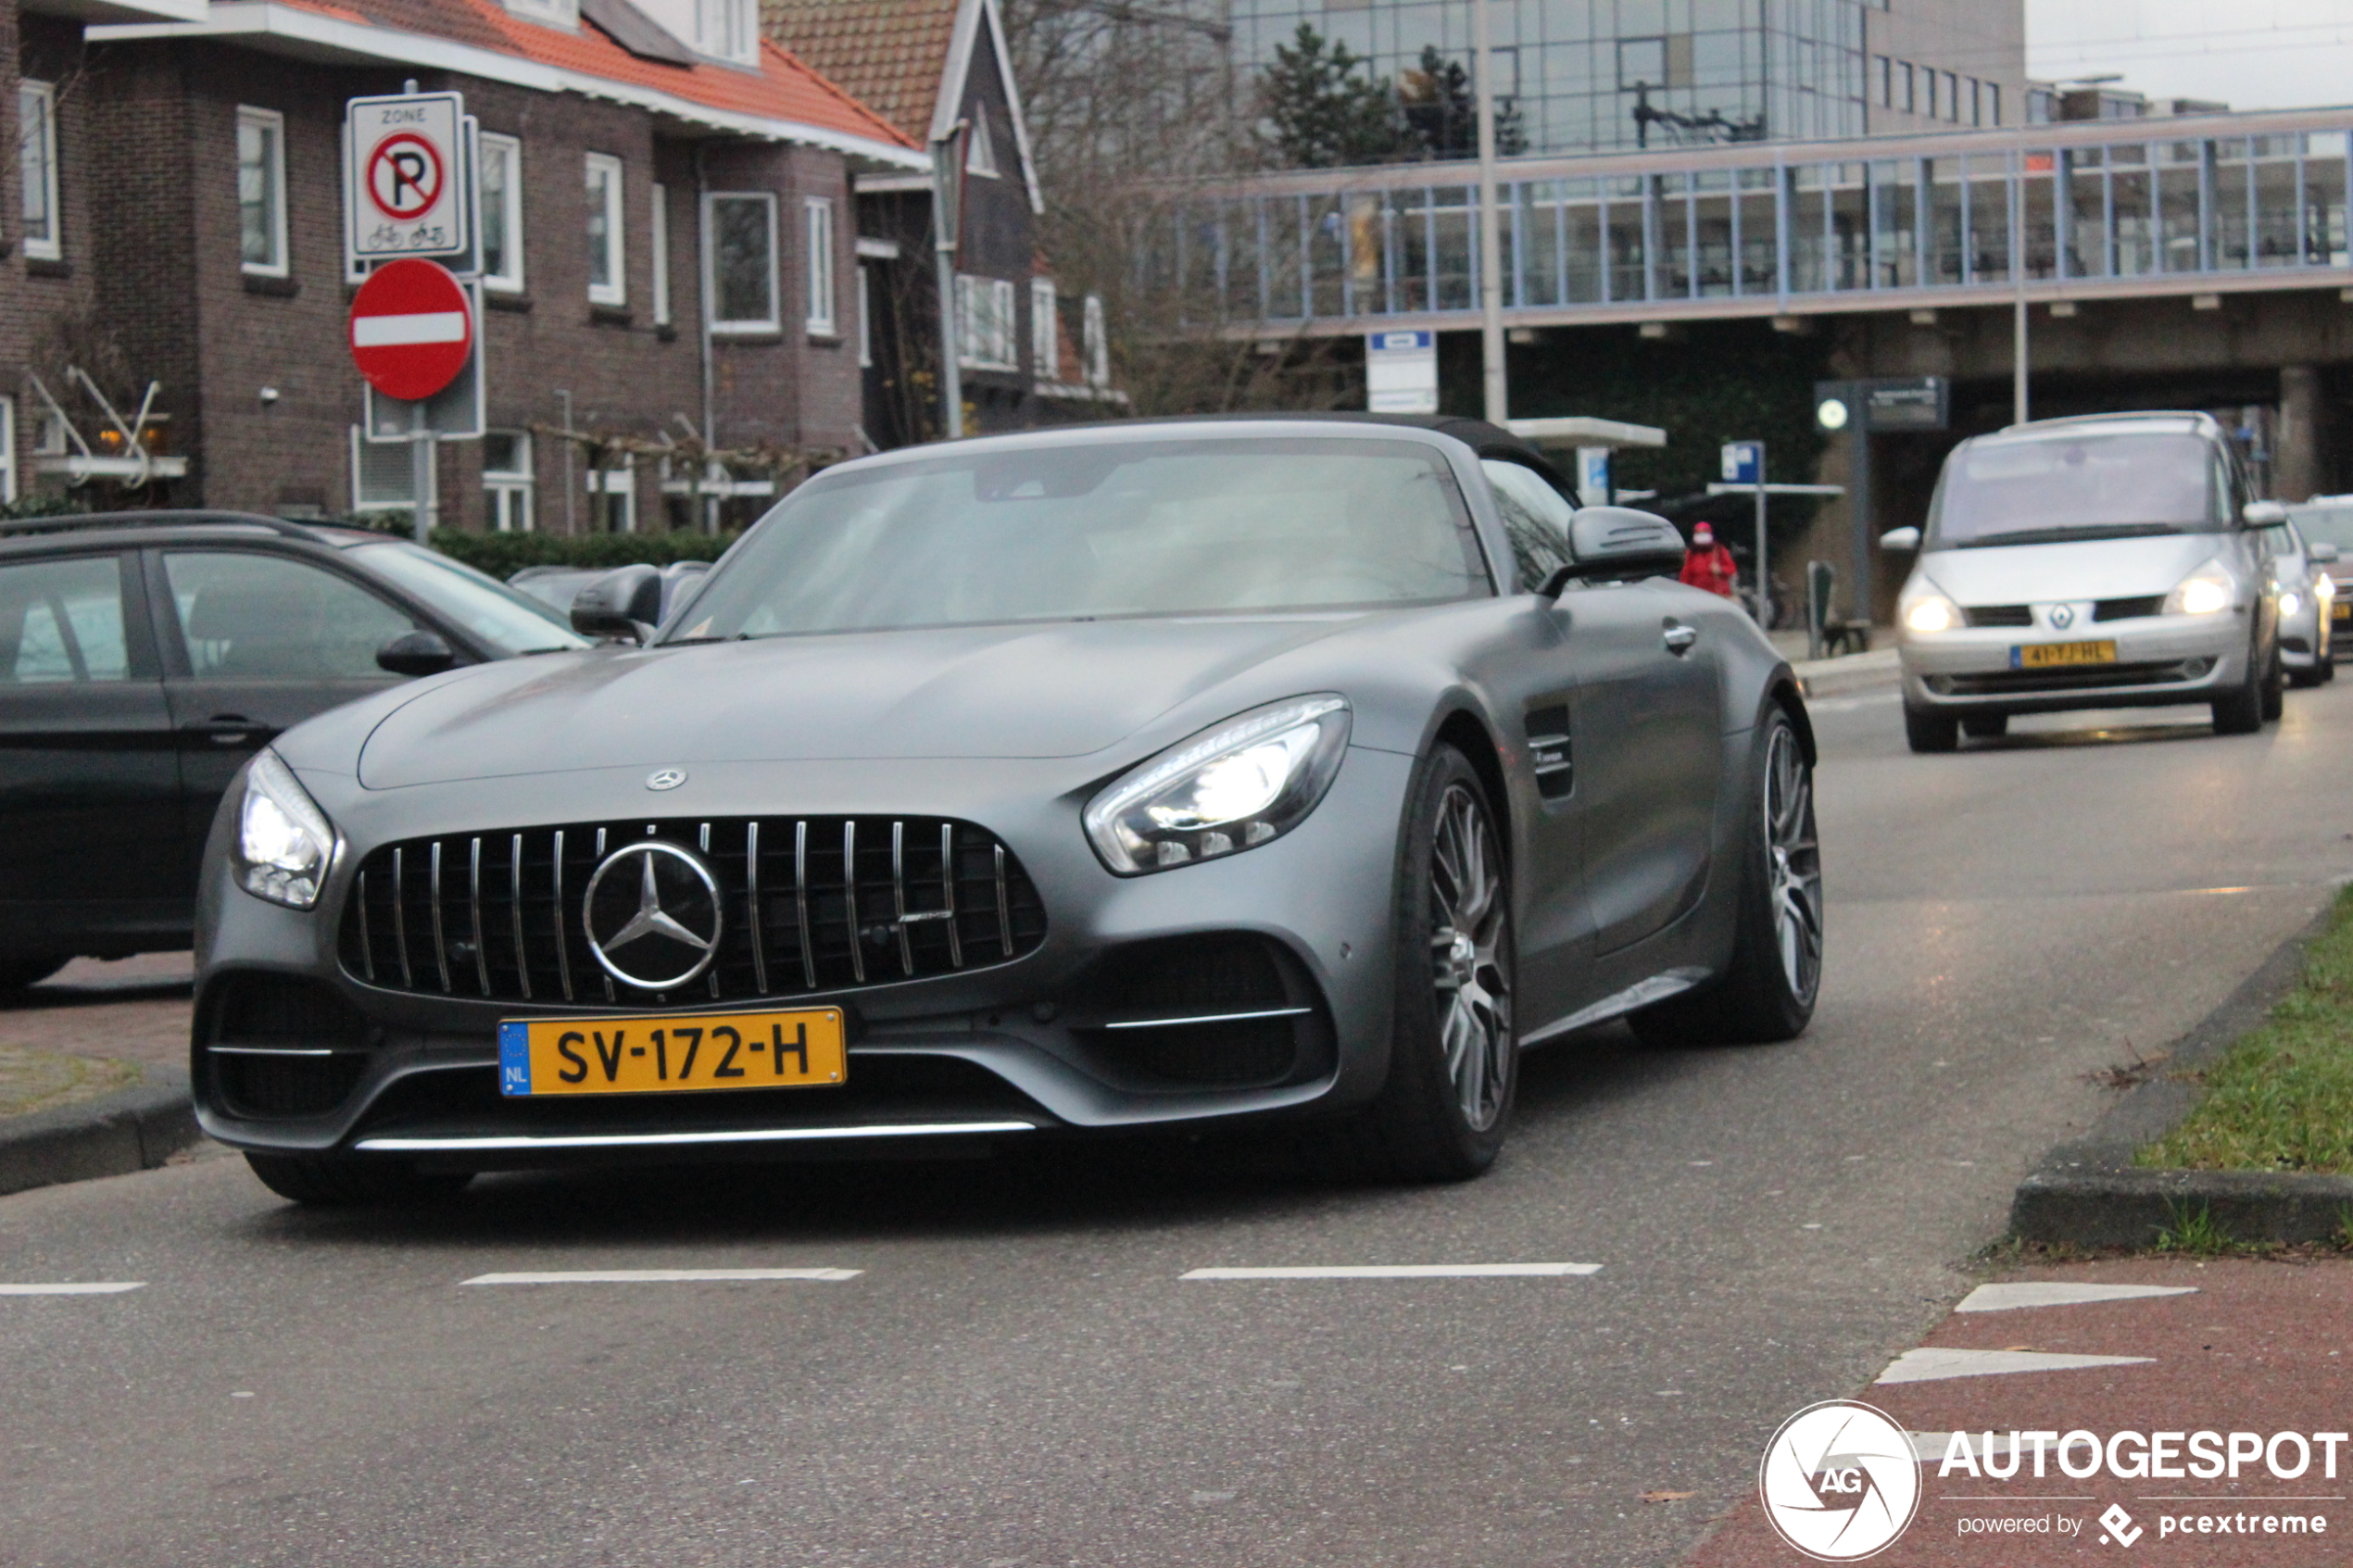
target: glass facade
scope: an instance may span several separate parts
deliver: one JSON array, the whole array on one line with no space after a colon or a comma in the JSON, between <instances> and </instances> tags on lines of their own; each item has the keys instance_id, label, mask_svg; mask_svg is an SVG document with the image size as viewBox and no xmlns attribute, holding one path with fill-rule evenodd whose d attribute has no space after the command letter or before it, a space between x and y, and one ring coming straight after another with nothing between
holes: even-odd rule
<instances>
[{"instance_id":1,"label":"glass facade","mask_svg":"<svg viewBox=\"0 0 2353 1568\"><path fill-rule=\"evenodd\" d=\"M1867 88L1864 0L1490 0L1500 93L1516 104L1529 154L1562 154L1740 140L1828 139L1863 135ZM1302 22L1370 60L1373 73L1395 82L1416 66L1428 44L1451 60L1469 62L1472 32L1471 0L1230 0L1235 50L1252 69L1273 60L1276 45L1291 44Z\"/></svg>"},{"instance_id":2,"label":"glass facade","mask_svg":"<svg viewBox=\"0 0 2353 1568\"><path fill-rule=\"evenodd\" d=\"M1692 307L1710 300L1803 305L1873 293L1906 294L1891 305L2003 296L2018 283L2143 286L2177 275L2185 293L2209 280L2347 267L2350 119L2334 114L2247 117L2246 134L2171 138L2102 127L2112 141L2046 126L1842 148L1727 149L1587 159L1510 160L1499 187L1504 308L1544 322L1711 312ZM1476 190L1462 164L1415 164L1327 179L1308 172L1274 176L1197 198L1176 212L1154 260L1196 325L1313 321L1339 332L1380 325L1382 318L1477 313L1478 288ZM1935 156L1891 156L1908 146Z\"/></svg>"}]
</instances>

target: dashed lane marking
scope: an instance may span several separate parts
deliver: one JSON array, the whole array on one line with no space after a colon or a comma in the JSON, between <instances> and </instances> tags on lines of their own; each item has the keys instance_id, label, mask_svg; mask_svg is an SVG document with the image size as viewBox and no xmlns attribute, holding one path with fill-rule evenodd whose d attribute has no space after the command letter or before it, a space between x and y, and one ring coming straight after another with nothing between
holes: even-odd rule
<instances>
[{"instance_id":1,"label":"dashed lane marking","mask_svg":"<svg viewBox=\"0 0 2353 1568\"><path fill-rule=\"evenodd\" d=\"M668 1269L516 1272L484 1273L459 1282L464 1286L594 1284L632 1284L708 1282L796 1281L835 1283L860 1277L862 1270L832 1268L758 1268L750 1269Z\"/></svg>"},{"instance_id":2,"label":"dashed lane marking","mask_svg":"<svg viewBox=\"0 0 2353 1568\"><path fill-rule=\"evenodd\" d=\"M1959 1312L1984 1312L2175 1296L2196 1293L2196 1287L2123 1284L2099 1284L2050 1281L1981 1285L1954 1309Z\"/></svg>"},{"instance_id":3,"label":"dashed lane marking","mask_svg":"<svg viewBox=\"0 0 2353 1568\"><path fill-rule=\"evenodd\" d=\"M1592 1274L1600 1271L1600 1264L1567 1262L1528 1262L1522 1263L1197 1268L1181 1275L1182 1280L1369 1279L1476 1277L1552 1277Z\"/></svg>"},{"instance_id":4,"label":"dashed lane marking","mask_svg":"<svg viewBox=\"0 0 2353 1568\"><path fill-rule=\"evenodd\" d=\"M2032 1351L1988 1350L1944 1348L1922 1348L1905 1352L1875 1380L1879 1386L1989 1375L2082 1369L2144 1363L2154 1358L2080 1355Z\"/></svg>"},{"instance_id":5,"label":"dashed lane marking","mask_svg":"<svg viewBox=\"0 0 2353 1568\"><path fill-rule=\"evenodd\" d=\"M145 1282L91 1282L87 1283L50 1283L0 1284L0 1296L65 1296L118 1294L144 1288Z\"/></svg>"}]
</instances>

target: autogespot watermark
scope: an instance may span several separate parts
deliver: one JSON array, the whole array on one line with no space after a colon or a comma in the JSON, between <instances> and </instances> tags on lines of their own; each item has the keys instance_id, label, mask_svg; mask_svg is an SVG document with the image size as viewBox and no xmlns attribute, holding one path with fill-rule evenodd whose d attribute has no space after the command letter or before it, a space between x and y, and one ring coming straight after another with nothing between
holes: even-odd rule
<instances>
[{"instance_id":1,"label":"autogespot watermark","mask_svg":"<svg viewBox=\"0 0 2353 1568\"><path fill-rule=\"evenodd\" d=\"M2347 1501L2342 1492L2302 1490L2268 1499L2238 1491L2208 1497L2193 1492L2153 1491L2132 1498L2138 1513L2113 1500L2101 1512L2008 1511L2029 1503L2100 1499L2004 1493L2007 1483L2099 1478L2151 1484L2272 1480L2317 1487L2336 1481L2353 1433L2320 1432L2025 1430L1944 1435L1940 1461L1936 1440L1911 1434L1873 1406L1836 1399L1809 1406L1785 1422L1768 1445L1758 1475L1766 1517L1786 1544L1819 1562L1855 1562L1884 1550L1910 1528L1923 1502L1922 1469L1933 1460L1936 1478L1974 1486L1934 1500L1963 1505L1954 1525L1959 1537L2017 1542L2038 1536L2121 1549L2192 1537L2326 1537L2331 1515L2314 1505ZM1976 1504L2009 1505L2001 1512L1983 1512Z\"/></svg>"}]
</instances>

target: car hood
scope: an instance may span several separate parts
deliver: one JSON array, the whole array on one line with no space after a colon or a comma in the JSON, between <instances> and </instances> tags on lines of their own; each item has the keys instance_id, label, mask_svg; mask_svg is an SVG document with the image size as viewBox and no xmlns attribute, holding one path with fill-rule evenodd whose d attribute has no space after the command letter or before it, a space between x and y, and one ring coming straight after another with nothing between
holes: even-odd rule
<instances>
[{"instance_id":1,"label":"car hood","mask_svg":"<svg viewBox=\"0 0 2353 1568\"><path fill-rule=\"evenodd\" d=\"M1114 745L1177 704L1290 649L1327 635L1362 617L1170 621L1164 620L903 631L541 656L483 665L429 685L383 719L367 737L359 761L359 781L370 789L585 769L757 760L1052 758L1086 755Z\"/></svg>"},{"instance_id":2,"label":"car hood","mask_svg":"<svg viewBox=\"0 0 2353 1568\"><path fill-rule=\"evenodd\" d=\"M1965 606L2071 601L2164 594L2225 547L2225 537L2215 534L2181 534L1932 551L1922 558L1919 570L1956 602Z\"/></svg>"}]
</instances>

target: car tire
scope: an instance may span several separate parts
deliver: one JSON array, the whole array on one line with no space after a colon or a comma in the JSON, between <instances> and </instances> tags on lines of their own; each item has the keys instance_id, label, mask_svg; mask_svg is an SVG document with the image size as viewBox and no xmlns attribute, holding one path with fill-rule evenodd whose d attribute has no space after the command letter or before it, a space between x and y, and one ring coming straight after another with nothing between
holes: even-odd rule
<instances>
[{"instance_id":1,"label":"car tire","mask_svg":"<svg viewBox=\"0 0 2353 1568\"><path fill-rule=\"evenodd\" d=\"M254 1174L275 1194L295 1202L314 1207L397 1206L444 1201L458 1195L472 1179L472 1172L423 1171L403 1161L254 1153L245 1156Z\"/></svg>"},{"instance_id":2,"label":"car tire","mask_svg":"<svg viewBox=\"0 0 2353 1568\"><path fill-rule=\"evenodd\" d=\"M2268 723L2277 721L2284 715L2284 697L2286 687L2285 670L2284 659L2275 641L2272 647L2267 671L2261 687L2260 709L2262 721Z\"/></svg>"},{"instance_id":3,"label":"car tire","mask_svg":"<svg viewBox=\"0 0 2353 1568\"><path fill-rule=\"evenodd\" d=\"M22 990L54 975L70 961L69 956L33 955L0 955L0 994Z\"/></svg>"},{"instance_id":4,"label":"car tire","mask_svg":"<svg viewBox=\"0 0 2353 1568\"><path fill-rule=\"evenodd\" d=\"M2290 687L2301 689L2316 687L2327 680L2325 661L2317 661L2309 669L2289 669L2286 673L2287 684Z\"/></svg>"},{"instance_id":5,"label":"car tire","mask_svg":"<svg viewBox=\"0 0 2353 1568\"><path fill-rule=\"evenodd\" d=\"M2264 722L2264 680L2251 650L2246 678L2226 695L2214 700L2210 705L2213 731L2219 734L2246 734L2259 732Z\"/></svg>"},{"instance_id":6,"label":"car tire","mask_svg":"<svg viewBox=\"0 0 2353 1568\"><path fill-rule=\"evenodd\" d=\"M1953 752L1958 747L1959 721L1951 715L1907 705L1904 709L1906 734L1910 751L1922 754Z\"/></svg>"},{"instance_id":7,"label":"car tire","mask_svg":"<svg viewBox=\"0 0 2353 1568\"><path fill-rule=\"evenodd\" d=\"M2007 734L2009 715L2002 713L1968 715L1962 718L1960 723L1962 734L1974 738L1999 738Z\"/></svg>"},{"instance_id":8,"label":"car tire","mask_svg":"<svg viewBox=\"0 0 2353 1568\"><path fill-rule=\"evenodd\" d=\"M2316 665L2316 684L2325 684L2334 682L2336 673L2334 657L2331 655L2321 659Z\"/></svg>"},{"instance_id":9,"label":"car tire","mask_svg":"<svg viewBox=\"0 0 2353 1568\"><path fill-rule=\"evenodd\" d=\"M1808 1026L1818 997L1823 947L1823 909L1811 771L1794 725L1785 711L1776 708L1760 729L1739 871L1733 947L1726 972L1705 985L1634 1013L1629 1022L1644 1043L1655 1045L1759 1044L1792 1040Z\"/></svg>"},{"instance_id":10,"label":"car tire","mask_svg":"<svg viewBox=\"0 0 2353 1568\"><path fill-rule=\"evenodd\" d=\"M1414 1182L1462 1181L1480 1174L1493 1163L1504 1140L1517 1084L1517 1045L1511 1008L1516 964L1508 862L1484 784L1461 751L1441 744L1417 768L1401 850L1390 1049L1388 1076L1375 1103L1341 1126L1341 1163L1353 1173L1382 1180Z\"/></svg>"}]
</instances>

